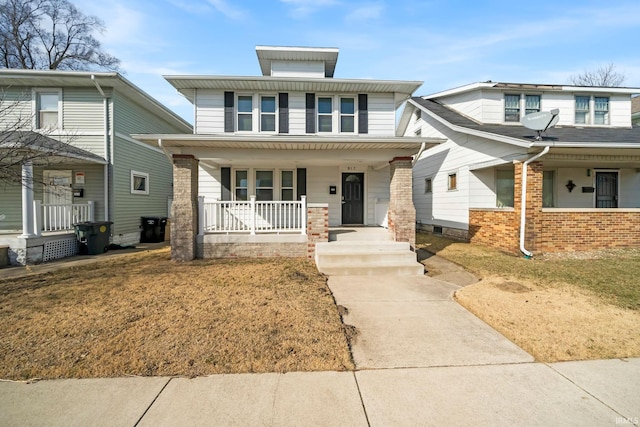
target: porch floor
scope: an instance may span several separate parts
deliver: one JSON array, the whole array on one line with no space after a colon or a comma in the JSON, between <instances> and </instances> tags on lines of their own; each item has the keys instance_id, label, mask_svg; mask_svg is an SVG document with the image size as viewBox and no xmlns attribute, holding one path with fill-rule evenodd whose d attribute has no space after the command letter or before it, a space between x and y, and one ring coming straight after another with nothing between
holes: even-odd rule
<instances>
[{"instance_id":1,"label":"porch floor","mask_svg":"<svg viewBox=\"0 0 640 427\"><path fill-rule=\"evenodd\" d=\"M338 227L329 227L329 242L343 241L354 242L360 242L393 241L392 235L388 229L382 227L372 226L353 227L345 226Z\"/></svg>"}]
</instances>

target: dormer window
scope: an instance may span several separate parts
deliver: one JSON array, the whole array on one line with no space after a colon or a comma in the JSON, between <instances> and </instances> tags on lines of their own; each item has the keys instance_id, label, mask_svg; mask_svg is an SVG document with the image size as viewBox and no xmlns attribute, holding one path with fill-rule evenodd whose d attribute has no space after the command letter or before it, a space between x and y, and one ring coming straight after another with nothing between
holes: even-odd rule
<instances>
[{"instance_id":1,"label":"dormer window","mask_svg":"<svg viewBox=\"0 0 640 427\"><path fill-rule=\"evenodd\" d=\"M575 96L575 124L590 124L590 96Z\"/></svg>"},{"instance_id":2,"label":"dormer window","mask_svg":"<svg viewBox=\"0 0 640 427\"><path fill-rule=\"evenodd\" d=\"M540 104L541 99L540 95L526 95L525 98L525 115L533 113L540 112L541 109Z\"/></svg>"},{"instance_id":3,"label":"dormer window","mask_svg":"<svg viewBox=\"0 0 640 427\"><path fill-rule=\"evenodd\" d=\"M237 111L237 131L252 131L253 111L253 103L252 96L248 95L246 96L242 95L238 96Z\"/></svg>"},{"instance_id":4,"label":"dormer window","mask_svg":"<svg viewBox=\"0 0 640 427\"><path fill-rule=\"evenodd\" d=\"M505 114L504 118L505 122L519 122L520 118L520 95L505 94Z\"/></svg>"},{"instance_id":5,"label":"dormer window","mask_svg":"<svg viewBox=\"0 0 640 427\"><path fill-rule=\"evenodd\" d=\"M609 97L594 97L594 124L599 125L609 125Z\"/></svg>"}]
</instances>

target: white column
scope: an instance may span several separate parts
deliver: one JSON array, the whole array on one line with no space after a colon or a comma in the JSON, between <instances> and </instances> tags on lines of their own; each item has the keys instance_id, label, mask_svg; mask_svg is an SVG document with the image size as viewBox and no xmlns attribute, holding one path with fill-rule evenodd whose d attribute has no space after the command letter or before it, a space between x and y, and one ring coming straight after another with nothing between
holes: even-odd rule
<instances>
[{"instance_id":1,"label":"white column","mask_svg":"<svg viewBox=\"0 0 640 427\"><path fill-rule=\"evenodd\" d=\"M22 234L18 237L25 238L37 237L34 233L34 227L33 204L34 200L33 181L33 166L30 160L22 164Z\"/></svg>"},{"instance_id":2,"label":"white column","mask_svg":"<svg viewBox=\"0 0 640 427\"><path fill-rule=\"evenodd\" d=\"M257 196L254 195L250 196L250 232L251 236L256 234L255 230L256 226L256 197Z\"/></svg>"},{"instance_id":3,"label":"white column","mask_svg":"<svg viewBox=\"0 0 640 427\"><path fill-rule=\"evenodd\" d=\"M303 235L305 235L307 230L307 211L306 196L302 194L301 199L301 209L300 213L301 233Z\"/></svg>"},{"instance_id":4,"label":"white column","mask_svg":"<svg viewBox=\"0 0 640 427\"><path fill-rule=\"evenodd\" d=\"M34 219L34 234L40 238L43 227L43 209L42 204L40 200L35 200L33 205Z\"/></svg>"}]
</instances>

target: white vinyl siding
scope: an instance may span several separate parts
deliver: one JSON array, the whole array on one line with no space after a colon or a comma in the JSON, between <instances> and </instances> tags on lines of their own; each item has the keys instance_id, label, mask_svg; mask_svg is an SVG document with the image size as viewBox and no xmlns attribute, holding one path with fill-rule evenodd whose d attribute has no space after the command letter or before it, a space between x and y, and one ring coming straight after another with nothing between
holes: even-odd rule
<instances>
[{"instance_id":1,"label":"white vinyl siding","mask_svg":"<svg viewBox=\"0 0 640 427\"><path fill-rule=\"evenodd\" d=\"M4 129L12 129L31 130L33 126L32 90L18 87L14 88L9 88L3 88L2 93L0 94L3 110L0 116L0 126Z\"/></svg>"},{"instance_id":2,"label":"white vinyl siding","mask_svg":"<svg viewBox=\"0 0 640 427\"><path fill-rule=\"evenodd\" d=\"M447 97L448 98L443 99L443 104L457 111L466 116L478 121L482 121L483 104L481 103L482 91L471 91Z\"/></svg>"},{"instance_id":3,"label":"white vinyl siding","mask_svg":"<svg viewBox=\"0 0 640 427\"><path fill-rule=\"evenodd\" d=\"M368 135L395 135L396 117L393 94L368 94Z\"/></svg>"},{"instance_id":4,"label":"white vinyl siding","mask_svg":"<svg viewBox=\"0 0 640 427\"><path fill-rule=\"evenodd\" d=\"M63 125L64 129L75 129L84 133L97 134L104 134L104 99L94 87L89 89L65 89L63 93L64 112L63 115Z\"/></svg>"},{"instance_id":5,"label":"white vinyl siding","mask_svg":"<svg viewBox=\"0 0 640 427\"><path fill-rule=\"evenodd\" d=\"M306 61L304 62L300 61L271 61L271 75L275 77L298 77L325 78L325 69L323 61Z\"/></svg>"},{"instance_id":6,"label":"white vinyl siding","mask_svg":"<svg viewBox=\"0 0 640 427\"><path fill-rule=\"evenodd\" d=\"M220 168L210 166L203 162L199 162L199 182L198 180L199 195L204 196L206 201L217 201L222 199L221 172Z\"/></svg>"},{"instance_id":7,"label":"white vinyl siding","mask_svg":"<svg viewBox=\"0 0 640 427\"><path fill-rule=\"evenodd\" d=\"M195 129L198 134L207 134L220 133L224 131L224 95L223 91L202 90L198 90L196 94L196 106Z\"/></svg>"}]
</instances>

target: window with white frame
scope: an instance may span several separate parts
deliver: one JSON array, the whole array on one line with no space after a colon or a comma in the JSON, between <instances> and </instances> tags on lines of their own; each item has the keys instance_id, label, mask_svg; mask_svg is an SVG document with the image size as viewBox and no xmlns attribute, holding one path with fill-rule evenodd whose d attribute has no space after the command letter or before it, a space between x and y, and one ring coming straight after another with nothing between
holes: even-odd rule
<instances>
[{"instance_id":1,"label":"window with white frame","mask_svg":"<svg viewBox=\"0 0 640 427\"><path fill-rule=\"evenodd\" d=\"M551 170L546 170L548 171L543 171L543 201L542 207L555 207L555 198L554 194L555 190L555 171Z\"/></svg>"},{"instance_id":2,"label":"window with white frame","mask_svg":"<svg viewBox=\"0 0 640 427\"><path fill-rule=\"evenodd\" d=\"M432 193L432 178L425 178L425 188L424 192L425 194Z\"/></svg>"},{"instance_id":3,"label":"window with white frame","mask_svg":"<svg viewBox=\"0 0 640 427\"><path fill-rule=\"evenodd\" d=\"M510 94L506 94L504 98L505 106L505 114L504 118L505 122L519 122L520 118L520 95Z\"/></svg>"},{"instance_id":4,"label":"window with white frame","mask_svg":"<svg viewBox=\"0 0 640 427\"><path fill-rule=\"evenodd\" d=\"M260 131L265 132L276 132L276 96L262 96L260 104Z\"/></svg>"},{"instance_id":5,"label":"window with white frame","mask_svg":"<svg viewBox=\"0 0 640 427\"><path fill-rule=\"evenodd\" d=\"M529 114L533 113L540 112L541 108L541 99L540 95L525 95L525 114Z\"/></svg>"},{"instance_id":6,"label":"window with white frame","mask_svg":"<svg viewBox=\"0 0 640 427\"><path fill-rule=\"evenodd\" d=\"M355 98L340 98L340 132L349 133L353 133L355 130Z\"/></svg>"},{"instance_id":7,"label":"window with white frame","mask_svg":"<svg viewBox=\"0 0 640 427\"><path fill-rule=\"evenodd\" d=\"M456 190L457 188L457 173L452 173L448 174L448 190Z\"/></svg>"},{"instance_id":8,"label":"window with white frame","mask_svg":"<svg viewBox=\"0 0 640 427\"><path fill-rule=\"evenodd\" d=\"M235 201L244 201L248 200L248 170L235 170Z\"/></svg>"},{"instance_id":9,"label":"window with white frame","mask_svg":"<svg viewBox=\"0 0 640 427\"><path fill-rule=\"evenodd\" d=\"M138 194L149 195L149 174L132 170L131 171L131 194Z\"/></svg>"},{"instance_id":10,"label":"window with white frame","mask_svg":"<svg viewBox=\"0 0 640 427\"><path fill-rule=\"evenodd\" d=\"M496 207L514 207L514 170L496 170Z\"/></svg>"},{"instance_id":11,"label":"window with white frame","mask_svg":"<svg viewBox=\"0 0 640 427\"><path fill-rule=\"evenodd\" d=\"M318 132L332 132L332 122L333 118L332 115L333 111L332 104L332 97L319 97L317 103L318 101Z\"/></svg>"},{"instance_id":12,"label":"window with white frame","mask_svg":"<svg viewBox=\"0 0 640 427\"><path fill-rule=\"evenodd\" d=\"M575 96L575 124L590 124L590 96Z\"/></svg>"},{"instance_id":13,"label":"window with white frame","mask_svg":"<svg viewBox=\"0 0 640 427\"><path fill-rule=\"evenodd\" d=\"M239 95L237 105L237 131L252 131L253 114L253 97L250 95Z\"/></svg>"},{"instance_id":14,"label":"window with white frame","mask_svg":"<svg viewBox=\"0 0 640 427\"><path fill-rule=\"evenodd\" d=\"M36 91L36 129L55 129L59 127L59 121L60 117L59 112L60 91L56 90L50 91Z\"/></svg>"},{"instance_id":15,"label":"window with white frame","mask_svg":"<svg viewBox=\"0 0 640 427\"><path fill-rule=\"evenodd\" d=\"M273 171L269 170L258 170L255 172L256 180L255 179L256 187L256 200L261 201L273 201Z\"/></svg>"},{"instance_id":16,"label":"window with white frame","mask_svg":"<svg viewBox=\"0 0 640 427\"><path fill-rule=\"evenodd\" d=\"M281 170L281 201L293 201L295 196L294 191L294 170Z\"/></svg>"},{"instance_id":17,"label":"window with white frame","mask_svg":"<svg viewBox=\"0 0 640 427\"><path fill-rule=\"evenodd\" d=\"M609 97L594 97L594 124L607 125L609 124Z\"/></svg>"}]
</instances>

